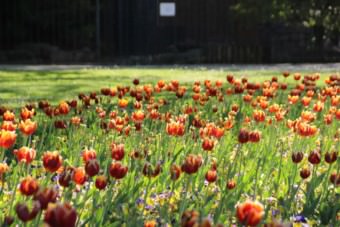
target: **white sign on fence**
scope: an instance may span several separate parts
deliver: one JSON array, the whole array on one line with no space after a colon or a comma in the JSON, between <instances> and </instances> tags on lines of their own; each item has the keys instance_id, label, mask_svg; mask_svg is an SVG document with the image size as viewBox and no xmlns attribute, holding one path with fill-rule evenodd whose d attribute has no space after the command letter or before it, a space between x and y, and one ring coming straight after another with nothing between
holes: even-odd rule
<instances>
[{"instance_id":1,"label":"white sign on fence","mask_svg":"<svg viewBox=\"0 0 340 227\"><path fill-rule=\"evenodd\" d=\"M176 6L174 2L162 2L164 3L160 3L160 16L163 17L174 17L176 14Z\"/></svg>"}]
</instances>

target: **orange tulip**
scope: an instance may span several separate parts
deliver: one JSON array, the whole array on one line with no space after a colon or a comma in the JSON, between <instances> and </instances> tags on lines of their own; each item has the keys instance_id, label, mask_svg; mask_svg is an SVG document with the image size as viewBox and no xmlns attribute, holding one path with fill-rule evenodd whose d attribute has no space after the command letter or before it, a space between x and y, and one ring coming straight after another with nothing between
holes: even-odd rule
<instances>
[{"instance_id":1,"label":"orange tulip","mask_svg":"<svg viewBox=\"0 0 340 227\"><path fill-rule=\"evenodd\" d=\"M142 122L144 120L145 114L144 115L143 111L139 110L137 111L132 114L132 118L134 122Z\"/></svg>"},{"instance_id":2,"label":"orange tulip","mask_svg":"<svg viewBox=\"0 0 340 227\"><path fill-rule=\"evenodd\" d=\"M209 170L208 170L205 176L206 181L209 181L207 182L212 183L216 181L217 179L217 171L213 169Z\"/></svg>"},{"instance_id":3,"label":"orange tulip","mask_svg":"<svg viewBox=\"0 0 340 227\"><path fill-rule=\"evenodd\" d=\"M244 95L243 98L244 102L246 102L250 103L252 100L253 96L248 94Z\"/></svg>"},{"instance_id":4,"label":"orange tulip","mask_svg":"<svg viewBox=\"0 0 340 227\"><path fill-rule=\"evenodd\" d=\"M301 121L297 121L295 125L295 130L299 135L304 136L312 136L316 134L317 132L318 131L316 126L308 124L308 123Z\"/></svg>"},{"instance_id":5,"label":"orange tulip","mask_svg":"<svg viewBox=\"0 0 340 227\"><path fill-rule=\"evenodd\" d=\"M308 90L306 94L307 96L312 98L314 95L314 91L312 90Z\"/></svg>"},{"instance_id":6,"label":"orange tulip","mask_svg":"<svg viewBox=\"0 0 340 227\"><path fill-rule=\"evenodd\" d=\"M260 99L259 104L262 109L266 109L268 106L268 101L264 100L261 100Z\"/></svg>"},{"instance_id":7,"label":"orange tulip","mask_svg":"<svg viewBox=\"0 0 340 227\"><path fill-rule=\"evenodd\" d=\"M301 75L300 73L299 73L295 73L294 76L294 80L298 81L299 79L300 81Z\"/></svg>"},{"instance_id":8,"label":"orange tulip","mask_svg":"<svg viewBox=\"0 0 340 227\"><path fill-rule=\"evenodd\" d=\"M312 99L313 98L305 96L301 99L301 103L305 106L308 106L310 103Z\"/></svg>"},{"instance_id":9,"label":"orange tulip","mask_svg":"<svg viewBox=\"0 0 340 227\"><path fill-rule=\"evenodd\" d=\"M310 122L314 121L316 117L315 114L309 111L302 111L301 113L301 117L304 121L309 122Z\"/></svg>"},{"instance_id":10,"label":"orange tulip","mask_svg":"<svg viewBox=\"0 0 340 227\"><path fill-rule=\"evenodd\" d=\"M8 167L7 163L0 163L0 177L4 174L9 171L9 167Z\"/></svg>"},{"instance_id":11,"label":"orange tulip","mask_svg":"<svg viewBox=\"0 0 340 227\"><path fill-rule=\"evenodd\" d=\"M19 128L23 134L27 136L31 135L36 131L37 127L37 122L34 122L29 119L20 122L19 127Z\"/></svg>"},{"instance_id":12,"label":"orange tulip","mask_svg":"<svg viewBox=\"0 0 340 227\"><path fill-rule=\"evenodd\" d=\"M222 87L223 83L223 81L221 80L217 80L215 83L216 87Z\"/></svg>"},{"instance_id":13,"label":"orange tulip","mask_svg":"<svg viewBox=\"0 0 340 227\"><path fill-rule=\"evenodd\" d=\"M1 126L1 129L8 131L15 131L17 127L18 126L11 121L4 121Z\"/></svg>"},{"instance_id":14,"label":"orange tulip","mask_svg":"<svg viewBox=\"0 0 340 227\"><path fill-rule=\"evenodd\" d=\"M340 104L340 96L332 96L331 99L331 104L332 106L336 106Z\"/></svg>"},{"instance_id":15,"label":"orange tulip","mask_svg":"<svg viewBox=\"0 0 340 227\"><path fill-rule=\"evenodd\" d=\"M176 136L183 136L185 132L185 128L184 124L179 122L179 121L173 121L169 123L166 126L166 130L169 135Z\"/></svg>"},{"instance_id":16,"label":"orange tulip","mask_svg":"<svg viewBox=\"0 0 340 227\"><path fill-rule=\"evenodd\" d=\"M154 220L147 220L149 221L145 221L144 226L145 227L156 227L157 226L157 222Z\"/></svg>"},{"instance_id":17,"label":"orange tulip","mask_svg":"<svg viewBox=\"0 0 340 227\"><path fill-rule=\"evenodd\" d=\"M260 110L254 110L253 115L254 120L258 122L262 122L265 121L266 116L265 112L264 112Z\"/></svg>"},{"instance_id":18,"label":"orange tulip","mask_svg":"<svg viewBox=\"0 0 340 227\"><path fill-rule=\"evenodd\" d=\"M264 208L262 204L258 202L248 200L242 203L237 206L237 211L236 215L240 223L244 224L242 225L256 226L260 223L264 215Z\"/></svg>"},{"instance_id":19,"label":"orange tulip","mask_svg":"<svg viewBox=\"0 0 340 227\"><path fill-rule=\"evenodd\" d=\"M59 104L58 109L60 114L67 115L69 113L70 109L70 107L67 102L63 101Z\"/></svg>"},{"instance_id":20,"label":"orange tulip","mask_svg":"<svg viewBox=\"0 0 340 227\"><path fill-rule=\"evenodd\" d=\"M93 159L96 159L96 151L92 149L86 149L82 152L82 156L83 160L85 163Z\"/></svg>"},{"instance_id":21,"label":"orange tulip","mask_svg":"<svg viewBox=\"0 0 340 227\"><path fill-rule=\"evenodd\" d=\"M3 120L6 121L14 121L15 117L14 113L8 110L3 114Z\"/></svg>"},{"instance_id":22,"label":"orange tulip","mask_svg":"<svg viewBox=\"0 0 340 227\"><path fill-rule=\"evenodd\" d=\"M153 109L152 109L149 115L150 118L154 120L156 120L160 118L161 116L159 112L157 111L159 110Z\"/></svg>"},{"instance_id":23,"label":"orange tulip","mask_svg":"<svg viewBox=\"0 0 340 227\"><path fill-rule=\"evenodd\" d=\"M333 120L333 116L330 114L325 114L324 117L324 123L327 124L331 124Z\"/></svg>"},{"instance_id":24,"label":"orange tulip","mask_svg":"<svg viewBox=\"0 0 340 227\"><path fill-rule=\"evenodd\" d=\"M290 104L294 104L297 103L297 102L299 98L300 97L296 95L290 96L292 95L288 95L288 100Z\"/></svg>"},{"instance_id":25,"label":"orange tulip","mask_svg":"<svg viewBox=\"0 0 340 227\"><path fill-rule=\"evenodd\" d=\"M283 120L285 116L286 112L282 111L277 112L275 114L275 118L278 122Z\"/></svg>"},{"instance_id":26,"label":"orange tulip","mask_svg":"<svg viewBox=\"0 0 340 227\"><path fill-rule=\"evenodd\" d=\"M0 147L7 149L14 145L17 136L15 132L3 130L1 130L0 133Z\"/></svg>"},{"instance_id":27,"label":"orange tulip","mask_svg":"<svg viewBox=\"0 0 340 227\"><path fill-rule=\"evenodd\" d=\"M128 104L129 103L127 99L119 99L118 104L119 107L122 108L126 108Z\"/></svg>"},{"instance_id":28,"label":"orange tulip","mask_svg":"<svg viewBox=\"0 0 340 227\"><path fill-rule=\"evenodd\" d=\"M157 83L158 87L163 88L165 86L165 82L163 80L159 80Z\"/></svg>"},{"instance_id":29,"label":"orange tulip","mask_svg":"<svg viewBox=\"0 0 340 227\"><path fill-rule=\"evenodd\" d=\"M324 107L324 103L320 101L318 101L318 102L314 104L313 109L315 112L321 112L322 111Z\"/></svg>"},{"instance_id":30,"label":"orange tulip","mask_svg":"<svg viewBox=\"0 0 340 227\"><path fill-rule=\"evenodd\" d=\"M231 129L234 125L233 120L229 119L227 119L224 123L224 128L227 130Z\"/></svg>"},{"instance_id":31,"label":"orange tulip","mask_svg":"<svg viewBox=\"0 0 340 227\"><path fill-rule=\"evenodd\" d=\"M275 103L276 104L271 104L273 105L269 106L268 111L271 113L275 113L279 111L280 110L280 106L279 105Z\"/></svg>"},{"instance_id":32,"label":"orange tulip","mask_svg":"<svg viewBox=\"0 0 340 227\"><path fill-rule=\"evenodd\" d=\"M340 109L337 109L336 113L335 114L336 117L339 121L340 119Z\"/></svg>"},{"instance_id":33,"label":"orange tulip","mask_svg":"<svg viewBox=\"0 0 340 227\"><path fill-rule=\"evenodd\" d=\"M86 173L83 167L77 167L79 168L75 168L73 174L72 178L74 182L78 185L83 185L86 181L87 180Z\"/></svg>"},{"instance_id":34,"label":"orange tulip","mask_svg":"<svg viewBox=\"0 0 340 227\"><path fill-rule=\"evenodd\" d=\"M81 124L80 123L82 122L82 119L80 117L76 116L75 116L71 118L70 123L77 126Z\"/></svg>"},{"instance_id":35,"label":"orange tulip","mask_svg":"<svg viewBox=\"0 0 340 227\"><path fill-rule=\"evenodd\" d=\"M34 115L34 109L30 110L25 107L25 108L22 109L20 114L22 119L22 120L26 120L32 118Z\"/></svg>"},{"instance_id":36,"label":"orange tulip","mask_svg":"<svg viewBox=\"0 0 340 227\"><path fill-rule=\"evenodd\" d=\"M16 155L16 156L19 162L31 163L36 156L36 151L35 149L24 146L17 150L17 149L12 152Z\"/></svg>"}]
</instances>

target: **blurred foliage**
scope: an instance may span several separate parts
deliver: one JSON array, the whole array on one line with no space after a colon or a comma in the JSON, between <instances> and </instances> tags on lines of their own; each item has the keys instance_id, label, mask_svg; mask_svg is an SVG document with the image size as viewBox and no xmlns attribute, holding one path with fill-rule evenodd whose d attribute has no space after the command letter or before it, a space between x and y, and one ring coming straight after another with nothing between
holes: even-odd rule
<instances>
[{"instance_id":1,"label":"blurred foliage","mask_svg":"<svg viewBox=\"0 0 340 227\"><path fill-rule=\"evenodd\" d=\"M242 18L246 17L251 18L253 23L261 24L272 23L272 24L279 23L287 25L294 25L307 27L313 29L315 35L314 39L322 38L320 39L328 38L335 44L337 43L340 31L340 1L328 0L298 0L300 1L292 0L240 0L231 6L231 9L234 13L236 17ZM316 40L316 43L321 41L323 40Z\"/></svg>"}]
</instances>

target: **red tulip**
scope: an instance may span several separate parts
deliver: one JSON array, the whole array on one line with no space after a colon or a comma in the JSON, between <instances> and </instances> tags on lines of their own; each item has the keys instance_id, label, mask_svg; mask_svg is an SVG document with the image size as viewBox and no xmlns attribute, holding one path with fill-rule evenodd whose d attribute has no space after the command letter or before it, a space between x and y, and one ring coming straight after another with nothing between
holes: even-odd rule
<instances>
[{"instance_id":1,"label":"red tulip","mask_svg":"<svg viewBox=\"0 0 340 227\"><path fill-rule=\"evenodd\" d=\"M63 203L65 204L56 204L50 205L46 211L45 215L44 220L50 227L75 227L77 218L77 213L75 209L70 205L67 203Z\"/></svg>"},{"instance_id":2,"label":"red tulip","mask_svg":"<svg viewBox=\"0 0 340 227\"><path fill-rule=\"evenodd\" d=\"M100 176L99 176L96 178L95 185L97 189L101 190L105 189L105 188L107 185L107 177L102 175Z\"/></svg>"},{"instance_id":3,"label":"red tulip","mask_svg":"<svg viewBox=\"0 0 340 227\"><path fill-rule=\"evenodd\" d=\"M20 186L20 191L23 195L30 196L34 194L38 191L39 187L37 180L29 176L27 177L21 181Z\"/></svg>"},{"instance_id":4,"label":"red tulip","mask_svg":"<svg viewBox=\"0 0 340 227\"><path fill-rule=\"evenodd\" d=\"M39 201L40 205L41 205L41 209L45 209L47 208L49 203L55 203L57 199L58 192L53 188L43 188L45 189L41 189L34 195L33 199Z\"/></svg>"},{"instance_id":5,"label":"red tulip","mask_svg":"<svg viewBox=\"0 0 340 227\"><path fill-rule=\"evenodd\" d=\"M217 179L217 171L215 170L208 170L205 176L205 179L210 183L212 183L216 181Z\"/></svg>"},{"instance_id":6,"label":"red tulip","mask_svg":"<svg viewBox=\"0 0 340 227\"><path fill-rule=\"evenodd\" d=\"M189 154L186 158L184 163L183 163L181 167L182 171L186 172L187 174L191 174L196 173L201 165L202 165L203 161L202 157L199 155Z\"/></svg>"},{"instance_id":7,"label":"red tulip","mask_svg":"<svg viewBox=\"0 0 340 227\"><path fill-rule=\"evenodd\" d=\"M32 206L32 208L30 211L27 205L23 203L18 203L15 208L17 215L20 220L24 222L27 222L35 218L39 212L41 207L39 202L34 202Z\"/></svg>"},{"instance_id":8,"label":"red tulip","mask_svg":"<svg viewBox=\"0 0 340 227\"><path fill-rule=\"evenodd\" d=\"M128 167L127 166L123 166L120 162L112 162L109 168L109 172L112 177L116 179L119 179L124 178L128 171Z\"/></svg>"},{"instance_id":9,"label":"red tulip","mask_svg":"<svg viewBox=\"0 0 340 227\"><path fill-rule=\"evenodd\" d=\"M99 162L95 159L93 159L86 162L85 166L85 170L87 174L91 177L92 177L98 174L100 169Z\"/></svg>"},{"instance_id":10,"label":"red tulip","mask_svg":"<svg viewBox=\"0 0 340 227\"><path fill-rule=\"evenodd\" d=\"M53 151L53 152L48 151L44 153L42 158L43 162L43 165L46 170L53 173L54 172L56 172L62 165L63 160L62 158L57 151Z\"/></svg>"},{"instance_id":11,"label":"red tulip","mask_svg":"<svg viewBox=\"0 0 340 227\"><path fill-rule=\"evenodd\" d=\"M119 161L123 159L125 154L124 148L124 144L120 144L112 143L111 146L111 155L112 159Z\"/></svg>"}]
</instances>

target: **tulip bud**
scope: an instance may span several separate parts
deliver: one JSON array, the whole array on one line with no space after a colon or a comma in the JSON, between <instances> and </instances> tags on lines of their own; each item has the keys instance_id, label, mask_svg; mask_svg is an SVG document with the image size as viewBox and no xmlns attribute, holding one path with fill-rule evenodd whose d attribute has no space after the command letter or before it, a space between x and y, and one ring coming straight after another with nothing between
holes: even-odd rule
<instances>
[{"instance_id":1,"label":"tulip bud","mask_svg":"<svg viewBox=\"0 0 340 227\"><path fill-rule=\"evenodd\" d=\"M311 164L316 165L320 163L321 161L321 156L319 151L315 150L313 151L312 151L308 157L308 160Z\"/></svg>"},{"instance_id":2,"label":"tulip bud","mask_svg":"<svg viewBox=\"0 0 340 227\"><path fill-rule=\"evenodd\" d=\"M212 183L216 181L217 179L217 171L215 170L208 170L205 176L205 179L210 183Z\"/></svg>"},{"instance_id":3,"label":"tulip bud","mask_svg":"<svg viewBox=\"0 0 340 227\"><path fill-rule=\"evenodd\" d=\"M97 189L101 190L105 189L105 188L107 185L107 177L102 175L100 176L99 176L96 178L95 185Z\"/></svg>"},{"instance_id":4,"label":"tulip bud","mask_svg":"<svg viewBox=\"0 0 340 227\"><path fill-rule=\"evenodd\" d=\"M86 173L91 177L92 177L98 174L100 169L99 162L95 159L93 159L86 162L85 169Z\"/></svg>"},{"instance_id":5,"label":"tulip bud","mask_svg":"<svg viewBox=\"0 0 340 227\"><path fill-rule=\"evenodd\" d=\"M301 162L303 160L304 154L300 151L298 152L294 152L292 155L292 161L297 164Z\"/></svg>"},{"instance_id":6,"label":"tulip bud","mask_svg":"<svg viewBox=\"0 0 340 227\"><path fill-rule=\"evenodd\" d=\"M311 173L309 169L305 168L301 170L300 173L301 178L305 179L309 177Z\"/></svg>"},{"instance_id":7,"label":"tulip bud","mask_svg":"<svg viewBox=\"0 0 340 227\"><path fill-rule=\"evenodd\" d=\"M229 180L227 183L227 189L229 189L230 190L235 188L236 186L236 182L233 180Z\"/></svg>"},{"instance_id":8,"label":"tulip bud","mask_svg":"<svg viewBox=\"0 0 340 227\"><path fill-rule=\"evenodd\" d=\"M245 143L249 141L249 132L245 129L241 129L238 136L238 141L241 143Z\"/></svg>"},{"instance_id":9,"label":"tulip bud","mask_svg":"<svg viewBox=\"0 0 340 227\"><path fill-rule=\"evenodd\" d=\"M326 152L325 157L325 161L329 164L334 163L337 159L337 154L334 150L333 152L329 153L331 152Z\"/></svg>"}]
</instances>

